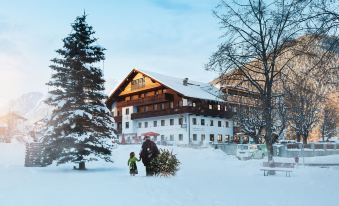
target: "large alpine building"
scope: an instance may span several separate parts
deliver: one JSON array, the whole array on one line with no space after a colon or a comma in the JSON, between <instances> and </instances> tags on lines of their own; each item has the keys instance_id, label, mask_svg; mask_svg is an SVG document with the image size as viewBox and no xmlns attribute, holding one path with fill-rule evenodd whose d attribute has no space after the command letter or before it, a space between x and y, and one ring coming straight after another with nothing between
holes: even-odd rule
<instances>
[{"instance_id":1,"label":"large alpine building","mask_svg":"<svg viewBox=\"0 0 339 206\"><path fill-rule=\"evenodd\" d=\"M115 127L121 142L132 143L139 143L145 135L150 136L159 143L167 144L186 145L203 145L211 142L215 143L228 141L233 135L233 128L232 113L224 100L220 99L219 89L207 83L196 82L186 78L177 78L138 69L133 69L127 76L113 91L106 102L107 106L111 110L115 120Z\"/></svg>"}]
</instances>

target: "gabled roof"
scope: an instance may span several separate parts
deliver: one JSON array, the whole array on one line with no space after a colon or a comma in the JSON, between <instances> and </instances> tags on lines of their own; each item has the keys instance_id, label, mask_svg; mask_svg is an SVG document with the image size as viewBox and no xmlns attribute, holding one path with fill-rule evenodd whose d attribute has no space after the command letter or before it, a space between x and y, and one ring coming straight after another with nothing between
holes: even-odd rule
<instances>
[{"instance_id":1,"label":"gabled roof","mask_svg":"<svg viewBox=\"0 0 339 206\"><path fill-rule=\"evenodd\" d=\"M175 91L186 97L215 101L223 102L223 100L219 98L220 94L219 90L211 84L194 81L191 81L189 78L186 86L183 83L184 78L173 77L149 71L137 69L133 69L129 74L126 79L122 82L114 89L108 100L109 102L117 92L121 86L125 85L124 82L128 80L130 75L135 72L139 72L150 78Z\"/></svg>"}]
</instances>

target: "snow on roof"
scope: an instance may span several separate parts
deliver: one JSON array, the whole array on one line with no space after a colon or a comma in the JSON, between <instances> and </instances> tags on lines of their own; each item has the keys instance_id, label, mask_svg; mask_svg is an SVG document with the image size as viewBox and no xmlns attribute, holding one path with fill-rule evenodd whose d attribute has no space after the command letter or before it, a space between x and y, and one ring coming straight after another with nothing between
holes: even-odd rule
<instances>
[{"instance_id":1,"label":"snow on roof","mask_svg":"<svg viewBox=\"0 0 339 206\"><path fill-rule=\"evenodd\" d=\"M162 84L174 90L187 97L202 99L222 102L225 101L219 98L220 94L220 92L217 88L212 85L208 83L204 83L195 81L191 81L189 78L187 85L183 85L184 78L180 78L168 76L154 72L144 70L136 69L134 70L141 72Z\"/></svg>"}]
</instances>

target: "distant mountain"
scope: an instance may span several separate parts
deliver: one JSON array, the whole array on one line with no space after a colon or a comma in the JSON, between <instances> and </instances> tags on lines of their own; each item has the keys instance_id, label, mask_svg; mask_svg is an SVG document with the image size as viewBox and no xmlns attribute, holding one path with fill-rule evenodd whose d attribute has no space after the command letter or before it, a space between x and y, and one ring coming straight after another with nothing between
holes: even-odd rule
<instances>
[{"instance_id":1,"label":"distant mountain","mask_svg":"<svg viewBox=\"0 0 339 206\"><path fill-rule=\"evenodd\" d=\"M45 98L46 100L46 95L43 94L39 92L30 92L22 95L16 99L12 100L5 106L0 109L0 115L9 112L9 111L14 112L26 118L27 118L29 123L33 123L47 116L51 110L49 106L44 103Z\"/></svg>"},{"instance_id":2,"label":"distant mountain","mask_svg":"<svg viewBox=\"0 0 339 206\"><path fill-rule=\"evenodd\" d=\"M36 104L32 109L25 114L25 117L32 123L33 123L44 118L48 116L52 113L52 108L44 102L46 98L46 96L43 96Z\"/></svg>"}]
</instances>

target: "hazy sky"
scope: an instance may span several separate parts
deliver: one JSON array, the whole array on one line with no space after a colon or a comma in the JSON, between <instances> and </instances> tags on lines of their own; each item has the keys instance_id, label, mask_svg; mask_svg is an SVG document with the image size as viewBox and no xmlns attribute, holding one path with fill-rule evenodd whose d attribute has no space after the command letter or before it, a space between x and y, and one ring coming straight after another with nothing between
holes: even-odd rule
<instances>
[{"instance_id":1,"label":"hazy sky","mask_svg":"<svg viewBox=\"0 0 339 206\"><path fill-rule=\"evenodd\" d=\"M27 1L11 0L0 0L0 105L27 92L34 91L47 92L48 88L45 85L51 74L49 67L51 59L56 56L55 50L62 47L62 39L70 33L71 29L70 24L85 10L88 15L88 22L96 32L95 37L99 38L99 44L107 49L104 65L104 72L107 83L107 90L111 90L116 83L121 81L132 68L139 68L179 77L187 77L199 81L209 81L216 77L216 73L204 71L204 65L219 43L221 34L217 20L212 14L212 10L218 4L219 0L106 0L87 0L31 0Z\"/></svg>"}]
</instances>

